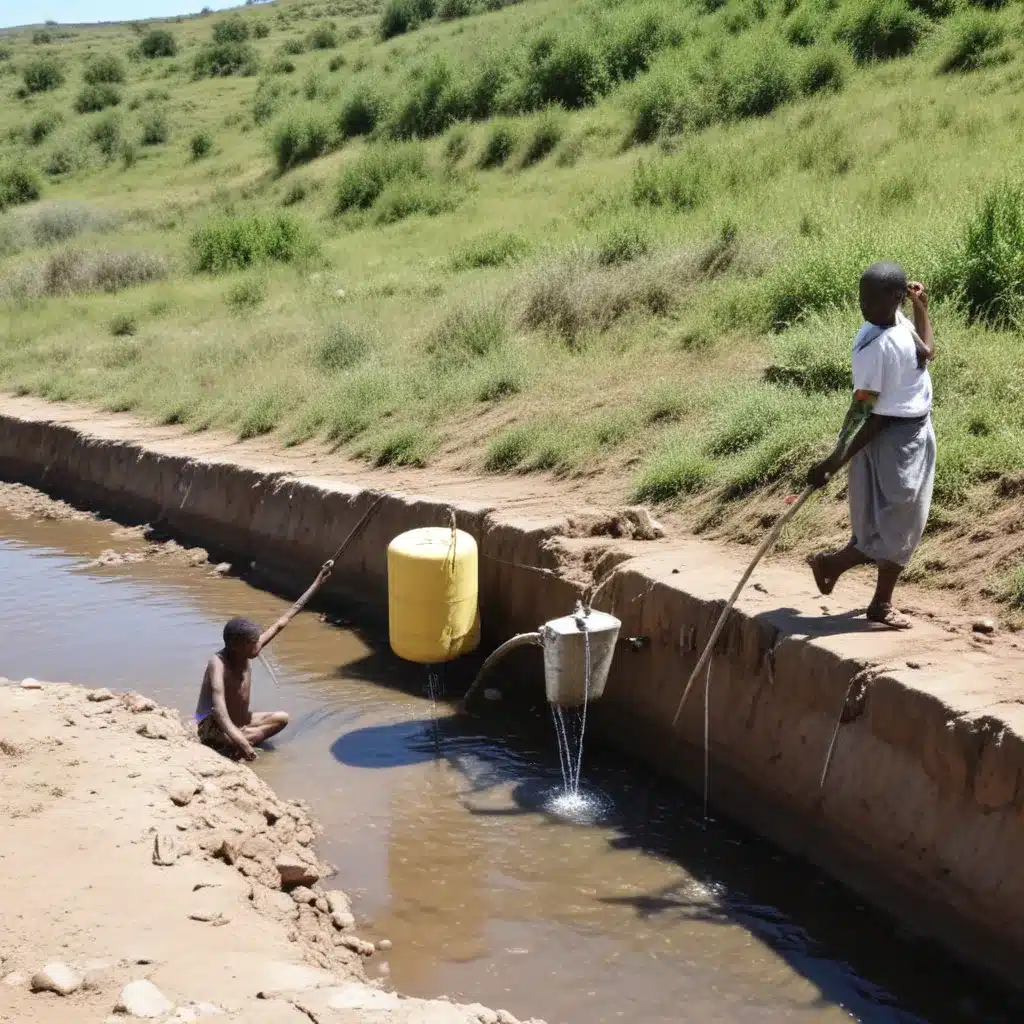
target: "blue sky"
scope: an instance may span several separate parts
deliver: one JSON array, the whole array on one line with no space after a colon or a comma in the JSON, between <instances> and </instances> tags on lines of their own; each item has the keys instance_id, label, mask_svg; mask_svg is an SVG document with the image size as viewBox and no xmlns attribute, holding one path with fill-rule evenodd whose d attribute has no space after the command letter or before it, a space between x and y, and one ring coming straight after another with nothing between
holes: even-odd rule
<instances>
[{"instance_id":1,"label":"blue sky","mask_svg":"<svg viewBox=\"0 0 1024 1024\"><path fill-rule=\"evenodd\" d=\"M132 20L198 13L204 6L217 10L239 5L240 0L4 0L0 5L0 28L36 23L50 19L63 23L79 23Z\"/></svg>"}]
</instances>

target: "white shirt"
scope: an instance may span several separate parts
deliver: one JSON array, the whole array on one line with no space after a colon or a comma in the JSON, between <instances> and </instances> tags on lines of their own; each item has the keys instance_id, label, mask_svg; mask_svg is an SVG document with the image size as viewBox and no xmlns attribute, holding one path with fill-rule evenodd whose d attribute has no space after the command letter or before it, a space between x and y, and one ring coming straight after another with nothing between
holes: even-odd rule
<instances>
[{"instance_id":1,"label":"white shirt","mask_svg":"<svg viewBox=\"0 0 1024 1024\"><path fill-rule=\"evenodd\" d=\"M873 410L874 414L908 418L920 417L930 412L932 405L932 385L927 367L923 370L918 367L917 335L912 324L901 312L897 311L895 325L885 329L865 321L853 342L852 369L854 391L872 391L879 396Z\"/></svg>"}]
</instances>

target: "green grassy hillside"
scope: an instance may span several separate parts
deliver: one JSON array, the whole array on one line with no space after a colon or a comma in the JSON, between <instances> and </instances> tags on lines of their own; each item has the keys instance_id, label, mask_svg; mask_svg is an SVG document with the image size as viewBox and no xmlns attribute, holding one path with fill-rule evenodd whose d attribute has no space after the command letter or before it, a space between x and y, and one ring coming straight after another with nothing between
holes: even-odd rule
<instances>
[{"instance_id":1,"label":"green grassy hillside","mask_svg":"<svg viewBox=\"0 0 1024 1024\"><path fill-rule=\"evenodd\" d=\"M284 444L324 438L373 463L607 476L609 495L680 506L699 529L742 535L755 522L764 490L792 489L810 460L830 446L848 400L848 345L859 318L852 304L859 272L871 259L896 258L930 287L941 356L934 369L940 450L934 519L917 576L1020 605L1024 583L1014 506L1024 485L1024 365L1019 352L1024 309L1024 5L937 0L522 0L281 0L228 13L146 25L27 29L0 33L0 387L249 437L276 431ZM835 528L842 496L830 496L808 520L807 537ZM983 519L991 535L959 556Z\"/></svg>"}]
</instances>

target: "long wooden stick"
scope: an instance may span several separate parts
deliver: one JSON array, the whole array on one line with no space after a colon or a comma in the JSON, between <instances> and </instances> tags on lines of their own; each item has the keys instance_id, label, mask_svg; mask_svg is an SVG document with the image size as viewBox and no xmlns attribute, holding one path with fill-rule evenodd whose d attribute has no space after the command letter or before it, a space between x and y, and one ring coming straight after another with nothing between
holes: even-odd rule
<instances>
[{"instance_id":1,"label":"long wooden stick","mask_svg":"<svg viewBox=\"0 0 1024 1024\"><path fill-rule=\"evenodd\" d=\"M384 499L386 495L380 495L373 503L356 524L331 558L331 561L336 563L340 556L366 523L374 512Z\"/></svg>"},{"instance_id":2,"label":"long wooden stick","mask_svg":"<svg viewBox=\"0 0 1024 1024\"><path fill-rule=\"evenodd\" d=\"M711 656L714 646L723 628L728 615L753 572L759 562L775 542L788 522L793 518L815 489L809 487L803 491L789 509L779 519L761 544L726 604L714 628L702 654L691 674L678 705L672 724L673 729L677 725L682 709L695 681Z\"/></svg>"}]
</instances>

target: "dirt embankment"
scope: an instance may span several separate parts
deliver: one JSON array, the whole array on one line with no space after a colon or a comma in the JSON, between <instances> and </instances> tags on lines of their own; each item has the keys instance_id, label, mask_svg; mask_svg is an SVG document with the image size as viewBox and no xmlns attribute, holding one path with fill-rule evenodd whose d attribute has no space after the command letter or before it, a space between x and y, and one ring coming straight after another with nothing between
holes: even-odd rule
<instances>
[{"instance_id":1,"label":"dirt embankment","mask_svg":"<svg viewBox=\"0 0 1024 1024\"><path fill-rule=\"evenodd\" d=\"M303 802L282 802L248 767L230 762L198 744L175 714L140 696L55 684L5 683L0 684L0 870L6 882L0 908L0 1021L40 1024L149 1018L167 1022L218 1020L268 1024L515 1024L512 1015L482 1007L402 998L382 987L388 945L360 940L347 896L329 886L331 869L318 861L313 848L317 827Z\"/></svg>"}]
</instances>

